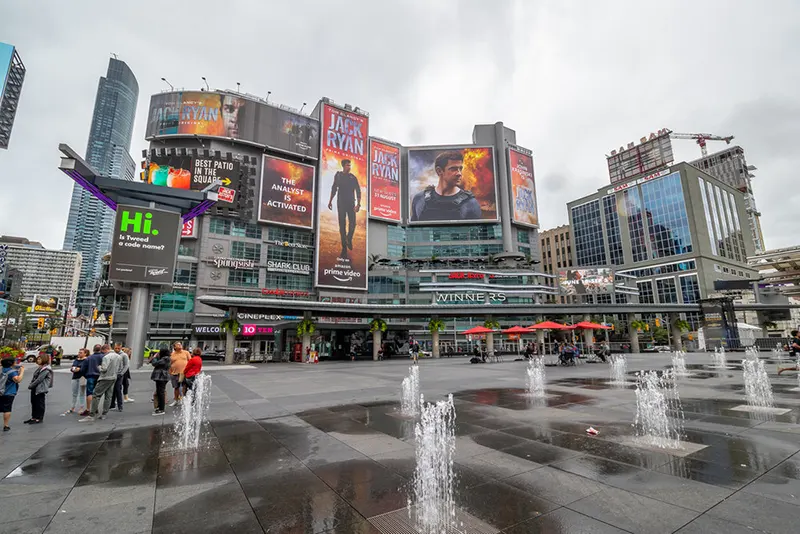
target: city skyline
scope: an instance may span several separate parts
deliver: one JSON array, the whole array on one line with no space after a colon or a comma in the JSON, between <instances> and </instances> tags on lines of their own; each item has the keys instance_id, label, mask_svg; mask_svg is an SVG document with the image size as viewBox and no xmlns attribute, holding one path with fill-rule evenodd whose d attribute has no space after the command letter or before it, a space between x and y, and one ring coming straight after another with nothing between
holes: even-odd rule
<instances>
[{"instance_id":1,"label":"city skyline","mask_svg":"<svg viewBox=\"0 0 800 534\"><path fill-rule=\"evenodd\" d=\"M786 52L792 48L791 4L777 4L767 14L745 3L734 9L730 3L678 4L667 9L624 5L582 8L507 4L487 12L471 1L450 10L426 9L422 2L410 2L399 8L354 1L346 6L279 6L246 19L237 42L237 55L213 47L180 55L177 44L156 37L157 28L149 29L141 6L115 6L99 16L127 21L144 32L118 32L118 26L99 27L99 39L68 39L65 27L87 27L87 13L99 4L88 3L67 14L64 28L58 27L55 15L28 6L14 6L3 24L4 38L25 54L28 74L9 152L0 155L0 173L37 177L20 183L20 199L34 198L50 207L48 219L30 217L24 202L12 202L0 219L6 233L41 241L49 248L58 248L64 232L72 183L56 169L58 141L85 147L96 81L110 52L117 52L136 74L141 86L130 154L138 161L143 147L148 95L168 88L161 76L177 87L200 89L204 75L212 88L241 89L297 108L325 96L369 110L372 134L409 144L467 143L472 124L500 120L517 131L518 143L534 151L534 166L543 230L567 222L566 202L608 183L605 153L660 128L734 136L758 170L753 186L761 211L767 249L797 244L791 226L781 222L792 218L792 203L784 187L798 161L788 143L798 132L799 100L790 90L798 79L798 68ZM357 49L349 43L338 50L325 48L325 20L341 11L353 12L349 23L363 30L367 53L361 66L350 62L346 77L338 74L337 59ZM272 19L299 20L302 12L305 39L288 41L289 34L301 30L290 24L269 36L247 31ZM61 47L42 53L47 43L22 28L35 20L50 28ZM648 45L653 35L686 35L700 19L719 21L714 27L703 27L696 40L684 37ZM700 150L692 141L675 141L676 161L698 159ZM475 42L441 22L451 14L460 27L480 27L482 39ZM254 68L255 50L283 50L290 42L296 54L274 54L260 61L269 68ZM376 18L396 21L389 30L367 23ZM413 27L422 36L413 43L404 38ZM162 7L166 16L177 15L177 8ZM741 42L744 32L763 36ZM710 153L727 147L711 142ZM184 58L171 63L159 58Z\"/></svg>"}]
</instances>

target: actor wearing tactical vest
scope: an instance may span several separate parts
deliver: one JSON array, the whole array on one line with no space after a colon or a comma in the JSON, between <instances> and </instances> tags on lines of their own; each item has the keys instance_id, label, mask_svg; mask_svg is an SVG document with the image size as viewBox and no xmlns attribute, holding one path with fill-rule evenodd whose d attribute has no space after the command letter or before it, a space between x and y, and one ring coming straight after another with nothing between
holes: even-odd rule
<instances>
[{"instance_id":1,"label":"actor wearing tactical vest","mask_svg":"<svg viewBox=\"0 0 800 534\"><path fill-rule=\"evenodd\" d=\"M435 186L428 186L422 191L413 196L411 208L411 221L456 221L468 219L480 219L482 215L480 205L471 192L463 189L463 154L458 151L446 151L437 155L433 165L440 182Z\"/></svg>"},{"instance_id":2,"label":"actor wearing tactical vest","mask_svg":"<svg viewBox=\"0 0 800 534\"><path fill-rule=\"evenodd\" d=\"M337 172L334 178L328 205L329 210L333 210L333 198L337 195L337 211L342 248L340 256L348 259L348 249L353 250L353 238L356 228L356 214L361 208L361 187L356 176L351 173L351 161L346 159L341 162L343 170ZM349 219L349 229L347 223Z\"/></svg>"}]
</instances>

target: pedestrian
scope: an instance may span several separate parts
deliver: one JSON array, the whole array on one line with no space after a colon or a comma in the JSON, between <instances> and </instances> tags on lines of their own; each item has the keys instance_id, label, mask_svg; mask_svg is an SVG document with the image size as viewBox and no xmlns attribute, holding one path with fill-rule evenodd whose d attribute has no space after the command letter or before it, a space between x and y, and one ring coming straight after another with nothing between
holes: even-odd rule
<instances>
[{"instance_id":1,"label":"pedestrian","mask_svg":"<svg viewBox=\"0 0 800 534\"><path fill-rule=\"evenodd\" d=\"M131 354L131 349L127 347L122 348L124 356L127 358L128 367L124 375L123 384L123 401L126 403L131 403L136 401L134 399L128 395L131 378L130 368Z\"/></svg>"},{"instance_id":2,"label":"pedestrian","mask_svg":"<svg viewBox=\"0 0 800 534\"><path fill-rule=\"evenodd\" d=\"M182 375L182 381L184 385L184 394L193 387L196 376L202 371L202 352L200 348L195 348L190 359L187 364Z\"/></svg>"},{"instance_id":3,"label":"pedestrian","mask_svg":"<svg viewBox=\"0 0 800 534\"><path fill-rule=\"evenodd\" d=\"M85 402L86 386L84 383L84 371L83 366L88 356L88 349L80 348L78 354L71 367L72 377L71 383L72 401L69 409L61 415L66 416L77 412L79 414L83 412L86 406Z\"/></svg>"},{"instance_id":4,"label":"pedestrian","mask_svg":"<svg viewBox=\"0 0 800 534\"><path fill-rule=\"evenodd\" d=\"M788 348L790 356L795 357L800 355L800 335L798 330L793 330L789 333L791 334L791 339L789 343Z\"/></svg>"},{"instance_id":5,"label":"pedestrian","mask_svg":"<svg viewBox=\"0 0 800 534\"><path fill-rule=\"evenodd\" d=\"M101 344L96 344L93 348L92 354L87 358L83 364L83 373L86 380L86 409L78 415L84 417L89 416L92 405L95 387L100 374L100 366L104 357Z\"/></svg>"},{"instance_id":6,"label":"pedestrian","mask_svg":"<svg viewBox=\"0 0 800 534\"><path fill-rule=\"evenodd\" d=\"M122 362L121 357L115 352L111 351L111 348L107 343L101 347L101 351L103 358L100 367L100 374L97 380L93 397L91 411L88 416L79 420L79 422L90 422L96 419L104 419L110 408L113 393L113 389L117 379ZM101 413L100 409L100 398L103 397L103 408Z\"/></svg>"},{"instance_id":7,"label":"pedestrian","mask_svg":"<svg viewBox=\"0 0 800 534\"><path fill-rule=\"evenodd\" d=\"M180 381L180 376L183 372L191 356L188 351L184 350L182 345L180 342L176 342L173 346L173 351L170 357L170 378L174 392L174 400L170 403L170 407L173 407L181 401L182 385Z\"/></svg>"},{"instance_id":8,"label":"pedestrian","mask_svg":"<svg viewBox=\"0 0 800 534\"><path fill-rule=\"evenodd\" d=\"M38 424L42 422L45 414L46 406L46 395L53 386L53 372L50 363L50 356L46 354L40 354L36 361L39 366L35 372L28 388L31 392L31 418L23 422L26 424Z\"/></svg>"},{"instance_id":9,"label":"pedestrian","mask_svg":"<svg viewBox=\"0 0 800 534\"><path fill-rule=\"evenodd\" d=\"M152 415L156 416L165 414L166 392L166 387L171 378L169 372L171 361L171 356L168 349L162 347L156 355L151 358L149 363L154 367L150 379L155 382L156 388L154 395L154 411Z\"/></svg>"},{"instance_id":10,"label":"pedestrian","mask_svg":"<svg viewBox=\"0 0 800 534\"><path fill-rule=\"evenodd\" d=\"M22 381L24 373L24 367L15 363L15 358L6 358L1 361L2 369L2 375L0 375L0 407L0 411L3 415L3 431L10 431L10 420L13 402L18 391L18 384Z\"/></svg>"},{"instance_id":11,"label":"pedestrian","mask_svg":"<svg viewBox=\"0 0 800 534\"><path fill-rule=\"evenodd\" d=\"M119 412L123 412L123 389L124 375L129 371L129 360L127 356L123 351L122 344L120 343L115 343L113 351L119 356L120 361L120 365L113 391L110 409L116 408Z\"/></svg>"}]
</instances>

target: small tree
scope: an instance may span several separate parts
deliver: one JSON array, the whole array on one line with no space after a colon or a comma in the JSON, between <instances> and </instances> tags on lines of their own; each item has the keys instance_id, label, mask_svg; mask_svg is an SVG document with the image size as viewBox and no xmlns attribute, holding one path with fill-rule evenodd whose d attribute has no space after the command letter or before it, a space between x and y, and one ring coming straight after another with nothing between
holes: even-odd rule
<instances>
[{"instance_id":1,"label":"small tree","mask_svg":"<svg viewBox=\"0 0 800 534\"><path fill-rule=\"evenodd\" d=\"M680 319L676 319L673 324L675 328L682 332L687 332L691 330L691 326L689 322L685 320Z\"/></svg>"},{"instance_id":2,"label":"small tree","mask_svg":"<svg viewBox=\"0 0 800 534\"><path fill-rule=\"evenodd\" d=\"M487 328L494 330L499 330L500 328L500 324L498 321L494 320L486 320L484 323L484 327Z\"/></svg>"},{"instance_id":3,"label":"small tree","mask_svg":"<svg viewBox=\"0 0 800 534\"><path fill-rule=\"evenodd\" d=\"M379 318L373 318L369 325L369 332L373 333L377 331L384 332L387 330L387 323L383 319Z\"/></svg>"},{"instance_id":4,"label":"small tree","mask_svg":"<svg viewBox=\"0 0 800 534\"><path fill-rule=\"evenodd\" d=\"M631 320L630 327L640 332L644 330L648 330L649 326L647 322L642 320L637 319L632 321Z\"/></svg>"},{"instance_id":5,"label":"small tree","mask_svg":"<svg viewBox=\"0 0 800 534\"><path fill-rule=\"evenodd\" d=\"M669 343L669 334L666 328L662 327L657 327L652 331L653 340L657 343L663 345Z\"/></svg>"},{"instance_id":6,"label":"small tree","mask_svg":"<svg viewBox=\"0 0 800 534\"><path fill-rule=\"evenodd\" d=\"M436 333L443 331L446 327L445 323L441 320L437 318L432 318L428 324L428 329L431 334Z\"/></svg>"},{"instance_id":7,"label":"small tree","mask_svg":"<svg viewBox=\"0 0 800 534\"><path fill-rule=\"evenodd\" d=\"M304 318L298 325L296 329L297 335L301 337L306 334L313 334L316 330L316 326L312 319Z\"/></svg>"},{"instance_id":8,"label":"small tree","mask_svg":"<svg viewBox=\"0 0 800 534\"><path fill-rule=\"evenodd\" d=\"M221 333L231 333L234 337L239 333L240 325L237 319L230 317L228 317L221 322L219 326Z\"/></svg>"}]
</instances>

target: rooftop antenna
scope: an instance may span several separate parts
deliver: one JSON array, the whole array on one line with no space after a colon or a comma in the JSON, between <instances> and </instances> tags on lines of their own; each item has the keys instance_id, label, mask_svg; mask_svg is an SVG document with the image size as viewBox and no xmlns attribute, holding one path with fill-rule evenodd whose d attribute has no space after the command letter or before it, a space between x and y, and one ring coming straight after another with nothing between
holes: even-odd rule
<instances>
[{"instance_id":1,"label":"rooftop antenna","mask_svg":"<svg viewBox=\"0 0 800 534\"><path fill-rule=\"evenodd\" d=\"M271 95L271 91L268 91L267 96L265 101L268 103L270 95Z\"/></svg>"},{"instance_id":2,"label":"rooftop antenna","mask_svg":"<svg viewBox=\"0 0 800 534\"><path fill-rule=\"evenodd\" d=\"M237 88L237 93L240 93L240 82L236 82Z\"/></svg>"},{"instance_id":3,"label":"rooftop antenna","mask_svg":"<svg viewBox=\"0 0 800 534\"><path fill-rule=\"evenodd\" d=\"M206 86L206 90L209 90L210 92L210 88L207 82L206 77L202 77L201 79L202 79Z\"/></svg>"},{"instance_id":4,"label":"rooftop antenna","mask_svg":"<svg viewBox=\"0 0 800 534\"><path fill-rule=\"evenodd\" d=\"M301 114L304 108L307 104L306 102L303 102L303 104L299 111Z\"/></svg>"}]
</instances>

